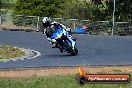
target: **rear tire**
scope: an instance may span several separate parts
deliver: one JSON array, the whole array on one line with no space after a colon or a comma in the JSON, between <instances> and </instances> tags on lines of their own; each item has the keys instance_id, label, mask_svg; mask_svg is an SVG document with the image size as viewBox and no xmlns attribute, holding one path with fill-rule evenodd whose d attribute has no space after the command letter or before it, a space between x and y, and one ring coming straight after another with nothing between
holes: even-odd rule
<instances>
[{"instance_id":1,"label":"rear tire","mask_svg":"<svg viewBox=\"0 0 132 88\"><path fill-rule=\"evenodd\" d=\"M71 47L66 43L68 42L63 41L63 45L69 53L73 56L77 55L78 51L75 47L75 50L71 49L73 48Z\"/></svg>"}]
</instances>

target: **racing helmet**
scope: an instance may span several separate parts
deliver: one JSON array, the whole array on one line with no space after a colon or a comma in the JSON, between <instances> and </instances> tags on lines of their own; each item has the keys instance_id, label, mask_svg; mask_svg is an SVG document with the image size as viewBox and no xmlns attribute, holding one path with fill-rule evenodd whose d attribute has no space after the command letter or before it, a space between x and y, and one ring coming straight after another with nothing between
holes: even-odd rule
<instances>
[{"instance_id":1,"label":"racing helmet","mask_svg":"<svg viewBox=\"0 0 132 88\"><path fill-rule=\"evenodd\" d=\"M43 24L45 28L49 26L51 22L51 21L50 17L43 17L43 18L42 22L43 20Z\"/></svg>"}]
</instances>

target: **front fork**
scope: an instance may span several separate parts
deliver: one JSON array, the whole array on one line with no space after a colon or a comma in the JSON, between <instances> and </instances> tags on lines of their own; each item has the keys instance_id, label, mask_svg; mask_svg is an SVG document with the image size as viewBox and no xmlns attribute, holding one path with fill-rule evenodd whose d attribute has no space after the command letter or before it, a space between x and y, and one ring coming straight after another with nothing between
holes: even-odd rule
<instances>
[{"instance_id":1,"label":"front fork","mask_svg":"<svg viewBox=\"0 0 132 88\"><path fill-rule=\"evenodd\" d=\"M71 41L72 45L72 49L74 50L75 46L75 41L72 40L72 37L66 37Z\"/></svg>"},{"instance_id":2,"label":"front fork","mask_svg":"<svg viewBox=\"0 0 132 88\"><path fill-rule=\"evenodd\" d=\"M62 39L58 39L55 41L60 42L62 42L63 40L63 38L65 39L64 40L68 40L67 39L71 42L72 49L75 50L75 42L72 38L72 36L68 37L70 36L66 37L65 38L64 36L63 34ZM57 47L63 50L63 47L62 49L61 44L59 45L58 43L59 47Z\"/></svg>"},{"instance_id":3,"label":"front fork","mask_svg":"<svg viewBox=\"0 0 132 88\"><path fill-rule=\"evenodd\" d=\"M57 44L57 48L59 48L62 52L63 50L63 48L59 45L61 44Z\"/></svg>"}]
</instances>

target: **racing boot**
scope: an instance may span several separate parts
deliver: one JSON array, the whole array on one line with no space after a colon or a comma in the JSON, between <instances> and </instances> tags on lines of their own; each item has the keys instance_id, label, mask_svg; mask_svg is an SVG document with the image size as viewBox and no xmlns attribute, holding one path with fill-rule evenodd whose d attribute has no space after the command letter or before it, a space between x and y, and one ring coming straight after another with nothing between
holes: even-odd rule
<instances>
[{"instance_id":1,"label":"racing boot","mask_svg":"<svg viewBox=\"0 0 132 88\"><path fill-rule=\"evenodd\" d=\"M63 53L63 50L59 48L61 53Z\"/></svg>"},{"instance_id":2,"label":"racing boot","mask_svg":"<svg viewBox=\"0 0 132 88\"><path fill-rule=\"evenodd\" d=\"M70 38L74 41L78 40L76 39L78 38L73 38L72 35L67 36Z\"/></svg>"},{"instance_id":3,"label":"racing boot","mask_svg":"<svg viewBox=\"0 0 132 88\"><path fill-rule=\"evenodd\" d=\"M52 48L57 48L57 44L53 42L52 43Z\"/></svg>"},{"instance_id":4,"label":"racing boot","mask_svg":"<svg viewBox=\"0 0 132 88\"><path fill-rule=\"evenodd\" d=\"M63 53L63 49L60 48L59 47L57 44L58 43L52 42L52 48L58 48L60 49L60 52Z\"/></svg>"},{"instance_id":5,"label":"racing boot","mask_svg":"<svg viewBox=\"0 0 132 88\"><path fill-rule=\"evenodd\" d=\"M72 36L72 40L75 41L77 40L77 38L73 38Z\"/></svg>"}]
</instances>

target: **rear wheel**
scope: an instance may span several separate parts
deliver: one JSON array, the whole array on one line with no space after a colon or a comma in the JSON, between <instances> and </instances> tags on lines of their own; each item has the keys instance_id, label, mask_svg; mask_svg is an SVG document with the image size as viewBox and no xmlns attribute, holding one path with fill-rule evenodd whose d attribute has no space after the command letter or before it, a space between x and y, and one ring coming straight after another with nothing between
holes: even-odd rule
<instances>
[{"instance_id":1,"label":"rear wheel","mask_svg":"<svg viewBox=\"0 0 132 88\"><path fill-rule=\"evenodd\" d=\"M73 56L77 55L78 51L75 47L75 50L71 49L73 48L66 43L68 42L63 41L63 45L69 53Z\"/></svg>"}]
</instances>

